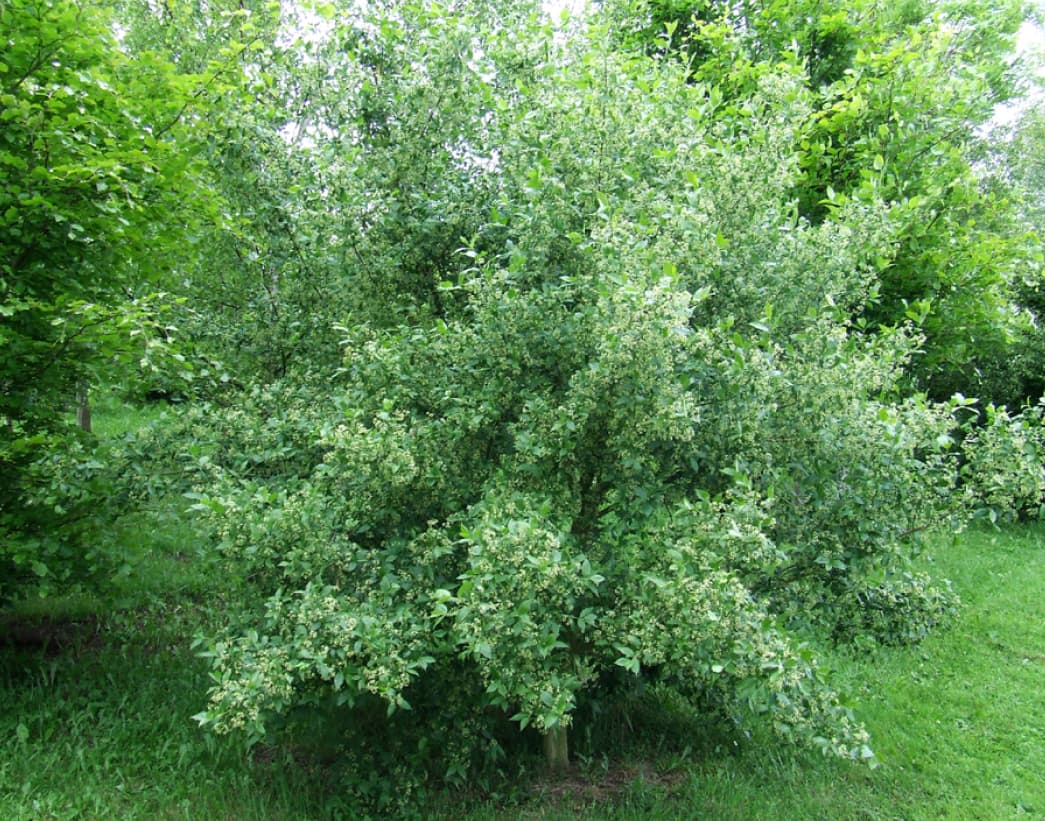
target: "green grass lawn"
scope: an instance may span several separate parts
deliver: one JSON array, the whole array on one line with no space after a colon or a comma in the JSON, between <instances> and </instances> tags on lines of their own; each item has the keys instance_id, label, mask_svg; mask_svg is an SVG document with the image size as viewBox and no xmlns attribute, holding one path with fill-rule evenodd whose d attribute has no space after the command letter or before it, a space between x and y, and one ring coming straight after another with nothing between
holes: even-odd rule
<instances>
[{"instance_id":1,"label":"green grass lawn","mask_svg":"<svg viewBox=\"0 0 1045 821\"><path fill-rule=\"evenodd\" d=\"M577 726L575 766L563 776L545 773L536 754L521 761L524 771L491 796L478 790L434 792L425 805L424 816L454 818L962 819L1045 818L1045 525L966 533L957 540L939 539L933 573L951 578L965 605L959 622L916 646L863 655L827 652L834 675L871 731L881 766L873 770L746 738L707 729L690 714L665 712L648 702L631 718L610 717L597 727ZM0 819L92 818L285 819L360 817L343 790L344 778L362 778L334 765L326 753L298 742L248 751L236 739L216 738L198 730L190 717L203 707L208 680L206 664L191 648L192 637L217 618L227 586L175 504L127 518L111 534L150 549L114 599L104 602L86 597L28 603L0 618Z\"/></svg>"}]
</instances>

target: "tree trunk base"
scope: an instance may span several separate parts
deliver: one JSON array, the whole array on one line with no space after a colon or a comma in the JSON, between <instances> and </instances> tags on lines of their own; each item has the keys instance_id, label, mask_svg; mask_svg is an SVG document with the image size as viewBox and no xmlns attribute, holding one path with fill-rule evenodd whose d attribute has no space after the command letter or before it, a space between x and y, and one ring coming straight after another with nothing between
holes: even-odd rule
<instances>
[{"instance_id":1,"label":"tree trunk base","mask_svg":"<svg viewBox=\"0 0 1045 821\"><path fill-rule=\"evenodd\" d=\"M544 731L543 737L545 758L549 767L553 769L563 769L569 766L568 739L568 731L563 725Z\"/></svg>"}]
</instances>

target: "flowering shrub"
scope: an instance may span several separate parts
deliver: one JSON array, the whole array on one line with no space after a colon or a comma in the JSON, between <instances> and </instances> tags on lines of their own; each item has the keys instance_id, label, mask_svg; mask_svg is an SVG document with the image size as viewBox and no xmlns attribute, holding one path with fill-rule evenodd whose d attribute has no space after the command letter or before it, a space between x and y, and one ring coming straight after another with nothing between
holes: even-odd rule
<instances>
[{"instance_id":1,"label":"flowering shrub","mask_svg":"<svg viewBox=\"0 0 1045 821\"><path fill-rule=\"evenodd\" d=\"M532 21L510 31L434 7L414 10L425 25L376 17L367 37L396 54L410 43L433 59L466 42L479 71L442 79L409 62L380 87L386 105L402 113L358 132L360 151L428 163L443 174L491 174L482 202L469 201L471 225L451 266L391 267L383 285L368 266L357 307L340 328L345 363L301 415L284 413L275 397L215 422L242 451L220 454L195 495L233 572L249 579L253 593L208 646L215 683L200 722L219 731L245 730L257 738L297 706L337 704L359 711L381 701L391 715L444 702L471 705L477 727L505 717L557 739L613 672L661 682L742 722L766 720L781 737L848 759L872 758L866 732L823 676L796 629L816 626L843 638L870 632L889 642L916 638L954 608L946 589L905 571L921 534L959 516L954 408L897 396L905 365L921 340L907 329L858 334L847 317L873 296L869 263L891 240L888 207L865 202L840 205L818 226L797 217L789 197L797 166L791 113L807 105L804 89L787 71L763 76L743 111L712 117L714 91L689 83L683 66L612 54L598 38L545 37L557 59L533 52ZM420 194L374 188L375 211L351 229L378 243L371 227L397 216L397 239L416 251L434 227L396 199ZM450 94L442 82L483 103L483 118L443 121L432 108L415 134L404 127L417 112L405 102ZM457 752L441 774L460 777L473 756ZM288 470L262 470L283 441Z\"/></svg>"}]
</instances>

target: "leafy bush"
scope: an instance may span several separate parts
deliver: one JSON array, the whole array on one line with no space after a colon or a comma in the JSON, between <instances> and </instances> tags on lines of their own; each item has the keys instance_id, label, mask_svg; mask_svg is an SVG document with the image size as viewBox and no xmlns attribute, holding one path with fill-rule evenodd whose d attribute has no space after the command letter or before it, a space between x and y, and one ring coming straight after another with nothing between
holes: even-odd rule
<instances>
[{"instance_id":1,"label":"leafy bush","mask_svg":"<svg viewBox=\"0 0 1045 821\"><path fill-rule=\"evenodd\" d=\"M1042 421L1045 405L1039 404L1012 416L1005 407L986 406L984 423L972 426L964 444L965 463L961 471L976 514L989 518L991 522L1025 516L1040 516L1045 495L1045 431Z\"/></svg>"},{"instance_id":2,"label":"leafy bush","mask_svg":"<svg viewBox=\"0 0 1045 821\"><path fill-rule=\"evenodd\" d=\"M383 703L393 727L412 727L432 753L417 760L435 776L456 778L486 760L505 718L560 740L583 699L596 701L614 675L659 682L740 722L766 721L779 736L850 760L871 758L867 735L823 676L802 637L811 627L845 638L870 634L889 642L915 639L954 610L947 588L906 572L922 533L960 519L956 406L900 397L907 367L923 339L910 329L856 329L850 317L875 299L873 263L893 243L895 208L872 200L835 203L831 220L814 224L798 216L791 195L801 165L794 149L809 93L788 69L759 75L744 106L725 117L716 91L693 83L684 65L613 54L598 31L558 38L526 21L502 28L476 13L412 6L377 11L337 43L366 35L367 49L350 55L369 82L346 90L345 110L380 98L386 116L357 130L358 150L382 163L441 170L432 201L417 205L418 188L389 189L369 176L337 177L356 200L381 203L350 227L382 261L409 247L410 265L389 265L387 280L346 261L346 282L360 282L340 330L344 366L324 381L256 390L239 407L212 407L198 436L207 465L193 494L233 575L251 584L223 633L206 641L215 681L201 724L261 738L301 707L343 708L363 718ZM456 255L426 244L438 226L403 214L427 213L453 191L485 197L456 212L452 227L469 226ZM399 130L417 100L446 99L461 89L483 105L483 118L429 115L422 134ZM468 704L477 745L435 750L450 731L438 716L442 703ZM447 78L392 59L422 51L437 63L466 42L476 68ZM400 70L387 80L366 68L385 59ZM394 718L414 709L424 720Z\"/></svg>"},{"instance_id":3,"label":"leafy bush","mask_svg":"<svg viewBox=\"0 0 1045 821\"><path fill-rule=\"evenodd\" d=\"M870 641L891 645L910 644L921 640L933 629L952 620L958 612L959 601L948 583L935 582L923 573L902 572L878 582L869 582L859 590L854 591L841 602L836 614L835 637L843 640L866 643Z\"/></svg>"},{"instance_id":4,"label":"leafy bush","mask_svg":"<svg viewBox=\"0 0 1045 821\"><path fill-rule=\"evenodd\" d=\"M17 478L14 482L5 482L0 500L0 604L30 593L43 594L72 585L92 583L115 572L127 558L96 538L100 526L109 521L118 507L108 504L112 485L110 470L99 459L89 438L70 427L64 431L0 441L0 464Z\"/></svg>"}]
</instances>

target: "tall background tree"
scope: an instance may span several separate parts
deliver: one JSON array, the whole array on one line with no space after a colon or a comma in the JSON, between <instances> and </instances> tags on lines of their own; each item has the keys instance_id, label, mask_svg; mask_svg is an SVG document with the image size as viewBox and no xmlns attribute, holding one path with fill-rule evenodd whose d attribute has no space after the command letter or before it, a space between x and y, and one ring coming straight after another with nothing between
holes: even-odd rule
<instances>
[{"instance_id":1,"label":"tall background tree","mask_svg":"<svg viewBox=\"0 0 1045 821\"><path fill-rule=\"evenodd\" d=\"M59 0L33 2L12 1L0 7L0 36L6 45L0 64L0 325L0 523L3 532L1 597L9 596L26 577L49 582L83 574L101 561L104 548L86 546L75 534L101 502L88 442L71 429L69 411L92 384L109 379L125 380L166 346L166 301L158 293L175 283L176 262L192 252L206 224L220 218L220 205L200 156L206 102L218 76L213 66L199 73L181 73L166 55L143 48L131 53L119 37L117 20L105 5Z\"/></svg>"}]
</instances>

